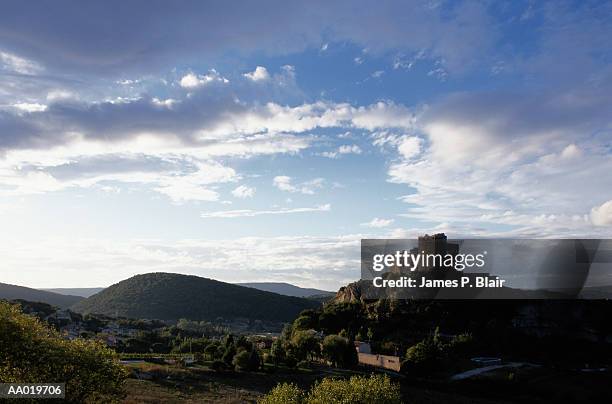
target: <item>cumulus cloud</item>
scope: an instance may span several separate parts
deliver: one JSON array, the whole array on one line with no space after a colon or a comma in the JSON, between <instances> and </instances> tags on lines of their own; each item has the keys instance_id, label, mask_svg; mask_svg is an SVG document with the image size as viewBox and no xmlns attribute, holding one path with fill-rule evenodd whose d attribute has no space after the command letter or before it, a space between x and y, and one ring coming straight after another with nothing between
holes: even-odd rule
<instances>
[{"instance_id":1,"label":"cumulus cloud","mask_svg":"<svg viewBox=\"0 0 612 404\"><path fill-rule=\"evenodd\" d=\"M263 215L275 215L299 213L316 212L326 212L331 210L331 204L325 204L314 207L290 208L285 208L270 210L253 210L249 209L239 210L233 210L209 212L205 212L201 214L201 218L232 218L251 217Z\"/></svg>"},{"instance_id":2,"label":"cumulus cloud","mask_svg":"<svg viewBox=\"0 0 612 404\"><path fill-rule=\"evenodd\" d=\"M250 80L255 82L268 80L270 77L266 68L262 66L257 66L253 72L251 72L243 74L243 76Z\"/></svg>"},{"instance_id":3,"label":"cumulus cloud","mask_svg":"<svg viewBox=\"0 0 612 404\"><path fill-rule=\"evenodd\" d=\"M196 162L207 163L226 156L246 157L284 153L294 154L311 146L317 138L307 132L320 128L352 128L361 129L395 127L413 123L413 114L405 107L391 103L381 103L359 107L344 103L319 102L290 106L271 102L264 104L241 102L233 98L229 88L223 86L211 91L195 91L178 98L163 98L145 95L139 97L92 102L71 98L58 97L48 101L44 106L25 104L11 111L0 109L0 150L2 154L0 184L10 187L1 192L12 195L94 185L96 182L108 180L134 182L141 181L152 186L154 190L168 196L176 203L192 200L218 200L218 193L209 186L202 186L199 178L185 168ZM95 165L79 165L81 180L60 178L58 172L68 169L67 162L78 162L104 164L107 157L113 160L113 166L121 170L140 158L150 167L143 173L128 172L99 175ZM285 187L306 194L311 194L323 184L322 178ZM178 160L184 162L170 174L163 167L165 162ZM336 153L360 153L360 148L355 145L343 145ZM34 181L28 170L41 174L52 181ZM167 176L178 179L174 185ZM159 164L157 168L150 168L152 163ZM78 167L71 163L75 172Z\"/></svg>"},{"instance_id":4,"label":"cumulus cloud","mask_svg":"<svg viewBox=\"0 0 612 404\"><path fill-rule=\"evenodd\" d=\"M373 140L380 145L395 147L402 160L393 162L389 168L389 181L410 185L411 192L401 198L409 206L404 216L426 222L457 224L468 222L491 230L495 226L508 226L510 231L526 235L566 234L571 235L600 234L589 219L589 211L600 202L602 190L612 189L612 177L598 174L612 169L609 153L602 138L592 134L611 123L601 104L604 93L592 92L543 94L533 98L521 98L511 95L474 94L451 97L440 104L431 106L419 119L418 129L426 141L380 131ZM595 208L590 214L594 224L603 221Z\"/></svg>"},{"instance_id":5,"label":"cumulus cloud","mask_svg":"<svg viewBox=\"0 0 612 404\"><path fill-rule=\"evenodd\" d=\"M273 185L277 188L282 191L289 192L307 194L311 195L315 193L316 189L323 187L324 182L325 182L323 178L316 178L312 180L306 181L296 184L294 184L291 177L287 176L277 176L273 178Z\"/></svg>"},{"instance_id":6,"label":"cumulus cloud","mask_svg":"<svg viewBox=\"0 0 612 404\"><path fill-rule=\"evenodd\" d=\"M361 226L373 228L382 228L390 226L394 221L393 219L373 218L370 222L362 223Z\"/></svg>"},{"instance_id":7,"label":"cumulus cloud","mask_svg":"<svg viewBox=\"0 0 612 404\"><path fill-rule=\"evenodd\" d=\"M592 223L597 226L612 226L612 200L610 200L597 207L592 208L590 215Z\"/></svg>"},{"instance_id":8,"label":"cumulus cloud","mask_svg":"<svg viewBox=\"0 0 612 404\"><path fill-rule=\"evenodd\" d=\"M421 139L417 137L405 137L400 140L398 147L398 152L406 159L410 159L416 156L420 153L421 147Z\"/></svg>"},{"instance_id":9,"label":"cumulus cloud","mask_svg":"<svg viewBox=\"0 0 612 404\"><path fill-rule=\"evenodd\" d=\"M232 190L232 194L234 197L242 199L249 198L253 197L255 193L256 189L253 187L249 187L245 185L241 185Z\"/></svg>"},{"instance_id":10,"label":"cumulus cloud","mask_svg":"<svg viewBox=\"0 0 612 404\"><path fill-rule=\"evenodd\" d=\"M187 89L194 89L198 88L215 81L228 84L229 80L221 76L215 69L211 69L208 74L202 75L197 75L194 73L188 73L181 78L179 82L180 86Z\"/></svg>"}]
</instances>

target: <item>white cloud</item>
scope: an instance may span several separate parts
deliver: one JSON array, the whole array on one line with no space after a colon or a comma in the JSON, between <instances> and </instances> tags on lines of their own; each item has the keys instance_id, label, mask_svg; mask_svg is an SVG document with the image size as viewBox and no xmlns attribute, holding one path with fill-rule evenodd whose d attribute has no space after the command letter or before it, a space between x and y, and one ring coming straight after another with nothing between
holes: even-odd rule
<instances>
[{"instance_id":1,"label":"white cloud","mask_svg":"<svg viewBox=\"0 0 612 404\"><path fill-rule=\"evenodd\" d=\"M218 200L219 194L215 191L207 187L212 184L235 181L238 177L233 169L228 167L223 166L215 162L207 162L205 163L197 163L197 171L186 175L169 175L161 177L157 180L158 185L154 190L167 196L174 202L178 204L189 201L214 201Z\"/></svg>"},{"instance_id":2,"label":"white cloud","mask_svg":"<svg viewBox=\"0 0 612 404\"><path fill-rule=\"evenodd\" d=\"M361 154L362 152L361 148L357 145L353 144L354 145L341 145L338 149L338 153L341 154Z\"/></svg>"},{"instance_id":3,"label":"white cloud","mask_svg":"<svg viewBox=\"0 0 612 404\"><path fill-rule=\"evenodd\" d=\"M18 110L30 113L33 112L41 112L47 110L47 105L36 103L16 103L12 105L12 106Z\"/></svg>"},{"instance_id":4,"label":"white cloud","mask_svg":"<svg viewBox=\"0 0 612 404\"><path fill-rule=\"evenodd\" d=\"M492 101L490 95L451 98L446 104L430 106L414 128L420 137L398 135L392 130L379 131L373 138L376 145L395 147L401 160L394 159L389 166L389 182L408 184L410 192L400 199L408 204L404 216L423 223L446 223L455 228L471 224L474 232L496 232L502 226L507 234L534 236L594 236L609 234L609 230L594 228L593 223L604 223L605 207L591 209L601 203L603 190L612 189L612 177L600 174L612 170L612 160L602 137L591 136L606 120L591 109L589 98L583 96L577 104L572 96L555 94L552 101L546 98L536 100L500 97ZM593 98L597 110L599 101Z\"/></svg>"},{"instance_id":5,"label":"white cloud","mask_svg":"<svg viewBox=\"0 0 612 404\"><path fill-rule=\"evenodd\" d=\"M361 226L373 228L382 228L390 226L394 221L393 219L392 219L373 218L370 222L362 223Z\"/></svg>"},{"instance_id":6,"label":"white cloud","mask_svg":"<svg viewBox=\"0 0 612 404\"><path fill-rule=\"evenodd\" d=\"M268 215L291 214L296 213L319 212L331 211L331 204L326 204L314 207L292 208L284 208L272 210L253 210L249 209L224 211L208 212L201 213L201 218L228 218L251 217L263 215Z\"/></svg>"},{"instance_id":7,"label":"white cloud","mask_svg":"<svg viewBox=\"0 0 612 404\"><path fill-rule=\"evenodd\" d=\"M183 76L179 82L180 86L187 89L194 89L198 88L215 81L224 83L228 83L230 81L219 74L215 69L211 69L208 74L202 75L198 75L191 72Z\"/></svg>"},{"instance_id":8,"label":"white cloud","mask_svg":"<svg viewBox=\"0 0 612 404\"><path fill-rule=\"evenodd\" d=\"M264 81L268 80L270 77L268 72L266 68L262 66L257 66L253 72L251 72L243 74L244 77L255 82Z\"/></svg>"},{"instance_id":9,"label":"white cloud","mask_svg":"<svg viewBox=\"0 0 612 404\"><path fill-rule=\"evenodd\" d=\"M421 139L417 137L404 137L400 142L398 148L399 153L406 159L410 159L416 156L420 153L421 147Z\"/></svg>"},{"instance_id":10,"label":"white cloud","mask_svg":"<svg viewBox=\"0 0 612 404\"><path fill-rule=\"evenodd\" d=\"M151 239L127 240L52 237L48 239L29 238L25 240L3 236L0 245L0 254L3 258L0 267L4 275L3 282L41 288L50 287L107 286L134 275L153 272L167 272L198 275L227 282L272 281L288 282L301 286L336 290L340 287L359 278L359 250L361 234L320 237L296 236L261 237L243 237L227 239L191 239L168 242ZM20 267L19 271L9 270ZM58 279L60 272L64 276Z\"/></svg>"},{"instance_id":11,"label":"white cloud","mask_svg":"<svg viewBox=\"0 0 612 404\"><path fill-rule=\"evenodd\" d=\"M321 156L333 159L337 158L339 155L354 154L362 154L362 149L358 145L352 144L354 145L343 145L339 146L336 150L332 151L327 151L318 154Z\"/></svg>"},{"instance_id":12,"label":"white cloud","mask_svg":"<svg viewBox=\"0 0 612 404\"><path fill-rule=\"evenodd\" d=\"M600 205L595 207L591 210L590 216L592 223L596 226L612 226L612 199Z\"/></svg>"},{"instance_id":13,"label":"white cloud","mask_svg":"<svg viewBox=\"0 0 612 404\"><path fill-rule=\"evenodd\" d=\"M4 69L18 73L23 74L31 75L36 74L43 70L42 66L36 62L23 58L11 53L5 52L0 51L0 67Z\"/></svg>"},{"instance_id":14,"label":"white cloud","mask_svg":"<svg viewBox=\"0 0 612 404\"><path fill-rule=\"evenodd\" d=\"M325 180L322 178L318 178L300 183L294 185L291 177L287 176L277 176L273 178L273 185L282 191L295 193L297 192L310 195L314 194L316 189L323 187Z\"/></svg>"},{"instance_id":15,"label":"white cloud","mask_svg":"<svg viewBox=\"0 0 612 404\"><path fill-rule=\"evenodd\" d=\"M245 199L246 198L250 198L254 196L256 189L253 187L249 187L245 185L241 185L237 187L232 191L232 195L236 197L237 198Z\"/></svg>"}]
</instances>

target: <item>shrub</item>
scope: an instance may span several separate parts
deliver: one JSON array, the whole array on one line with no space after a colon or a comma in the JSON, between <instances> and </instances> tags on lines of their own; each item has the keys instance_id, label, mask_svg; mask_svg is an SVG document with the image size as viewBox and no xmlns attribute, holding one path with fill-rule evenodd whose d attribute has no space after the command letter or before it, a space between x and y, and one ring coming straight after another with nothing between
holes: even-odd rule
<instances>
[{"instance_id":1,"label":"shrub","mask_svg":"<svg viewBox=\"0 0 612 404\"><path fill-rule=\"evenodd\" d=\"M399 385L391 382L390 378L386 375L371 375L370 377L358 376L354 376L347 380L328 378L323 379L320 383L315 384L307 398L306 402L309 404L342 404L346 403L357 404L401 404L401 398Z\"/></svg>"},{"instance_id":2,"label":"shrub","mask_svg":"<svg viewBox=\"0 0 612 404\"><path fill-rule=\"evenodd\" d=\"M315 385L308 394L293 384L280 384L260 400L260 404L401 404L400 389L398 383L392 383L389 377L385 375L373 375L369 377L361 376L354 376L347 380L341 379L326 378Z\"/></svg>"},{"instance_id":3,"label":"shrub","mask_svg":"<svg viewBox=\"0 0 612 404\"><path fill-rule=\"evenodd\" d=\"M123 396L123 385L128 372L118 363L115 353L98 341L78 339L72 340L65 339L57 332L33 317L23 314L18 307L0 301L0 382L19 383L66 382L66 402L102 401L111 402Z\"/></svg>"},{"instance_id":4,"label":"shrub","mask_svg":"<svg viewBox=\"0 0 612 404\"><path fill-rule=\"evenodd\" d=\"M304 403L304 392L294 384L283 383L278 385L264 397L257 402L260 404L300 404Z\"/></svg>"},{"instance_id":5,"label":"shrub","mask_svg":"<svg viewBox=\"0 0 612 404\"><path fill-rule=\"evenodd\" d=\"M248 352L244 350L240 350L234 357L232 363L235 366L236 370L249 370L249 359L250 355L249 352Z\"/></svg>"}]
</instances>

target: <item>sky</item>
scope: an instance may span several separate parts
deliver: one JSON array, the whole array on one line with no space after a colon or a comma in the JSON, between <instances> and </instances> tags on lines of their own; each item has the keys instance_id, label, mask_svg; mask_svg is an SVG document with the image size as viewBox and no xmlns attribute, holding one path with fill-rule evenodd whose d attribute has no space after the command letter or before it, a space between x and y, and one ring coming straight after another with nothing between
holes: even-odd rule
<instances>
[{"instance_id":1,"label":"sky","mask_svg":"<svg viewBox=\"0 0 612 404\"><path fill-rule=\"evenodd\" d=\"M199 2L121 1L92 2L62 1L39 3L4 1L0 12L0 282L36 287L105 287L133 275L161 271L199 275L229 282L275 281L333 290L360 277L359 252L361 238L408 238L427 233L446 232L449 237L611 237L612 228L612 2L432 1Z\"/></svg>"}]
</instances>

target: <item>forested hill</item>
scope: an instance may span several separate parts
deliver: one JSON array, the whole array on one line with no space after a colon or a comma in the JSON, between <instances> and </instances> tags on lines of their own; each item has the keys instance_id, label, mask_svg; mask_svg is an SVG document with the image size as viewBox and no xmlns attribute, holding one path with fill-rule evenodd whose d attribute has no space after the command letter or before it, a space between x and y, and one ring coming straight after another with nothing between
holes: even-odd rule
<instances>
[{"instance_id":1,"label":"forested hill","mask_svg":"<svg viewBox=\"0 0 612 404\"><path fill-rule=\"evenodd\" d=\"M83 299L82 297L69 295L65 295L46 291L9 284L0 283L0 299L11 300L20 299L35 302L41 302L62 308L66 308L71 306Z\"/></svg>"},{"instance_id":2,"label":"forested hill","mask_svg":"<svg viewBox=\"0 0 612 404\"><path fill-rule=\"evenodd\" d=\"M142 318L166 320L173 320L184 318L195 320L214 320L220 317L225 319L244 318L281 322L293 320L303 309L319 307L319 303L303 298L291 297L195 276L166 273L150 273L151 274L138 275L113 285L73 306L73 310L83 313L93 313L134 318Z\"/></svg>"}]
</instances>

